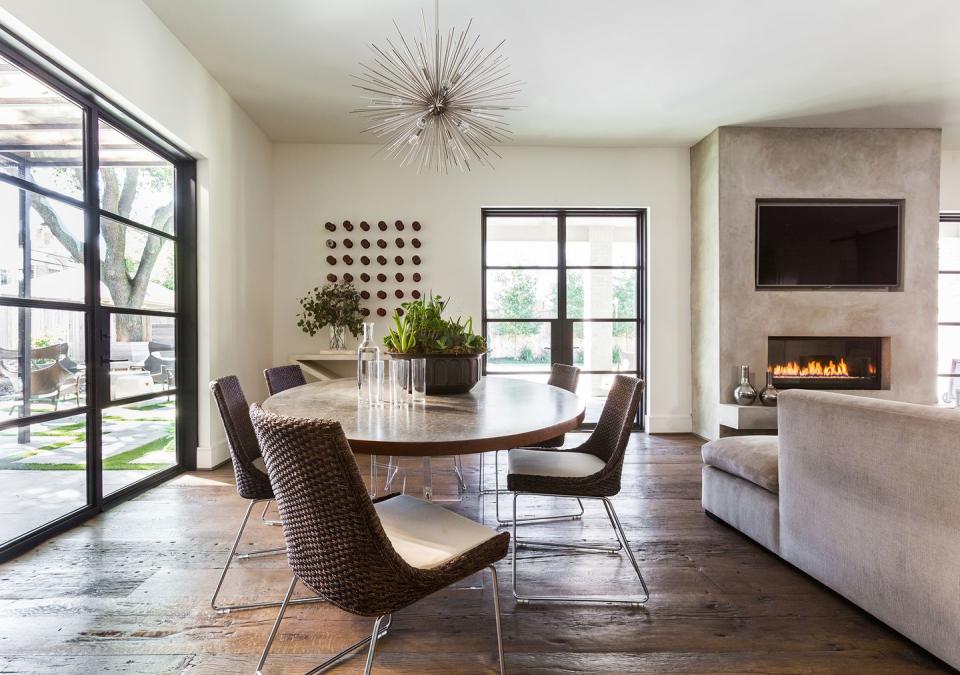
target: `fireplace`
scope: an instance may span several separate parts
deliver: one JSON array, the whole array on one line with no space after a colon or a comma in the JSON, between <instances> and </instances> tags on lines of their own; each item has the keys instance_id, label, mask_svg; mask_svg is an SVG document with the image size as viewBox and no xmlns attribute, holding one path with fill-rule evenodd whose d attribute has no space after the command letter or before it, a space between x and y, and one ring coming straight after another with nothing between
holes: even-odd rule
<instances>
[{"instance_id":1,"label":"fireplace","mask_svg":"<svg viewBox=\"0 0 960 675\"><path fill-rule=\"evenodd\" d=\"M882 337L797 337L775 336L768 338L768 370L773 376L773 385L780 390L795 388L837 390L875 390L881 387Z\"/></svg>"}]
</instances>

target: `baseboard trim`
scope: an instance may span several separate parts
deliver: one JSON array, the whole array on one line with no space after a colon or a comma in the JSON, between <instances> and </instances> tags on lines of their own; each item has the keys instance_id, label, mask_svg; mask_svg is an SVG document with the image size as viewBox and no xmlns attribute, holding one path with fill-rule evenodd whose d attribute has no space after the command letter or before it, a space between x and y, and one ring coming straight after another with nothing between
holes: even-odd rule
<instances>
[{"instance_id":1,"label":"baseboard trim","mask_svg":"<svg viewBox=\"0 0 960 675\"><path fill-rule=\"evenodd\" d=\"M692 433L692 415L645 415L645 430L649 433Z\"/></svg>"},{"instance_id":2,"label":"baseboard trim","mask_svg":"<svg viewBox=\"0 0 960 675\"><path fill-rule=\"evenodd\" d=\"M203 470L213 469L221 465L229 459L229 453L225 439L220 439L211 446L198 446L197 451L197 470Z\"/></svg>"}]
</instances>

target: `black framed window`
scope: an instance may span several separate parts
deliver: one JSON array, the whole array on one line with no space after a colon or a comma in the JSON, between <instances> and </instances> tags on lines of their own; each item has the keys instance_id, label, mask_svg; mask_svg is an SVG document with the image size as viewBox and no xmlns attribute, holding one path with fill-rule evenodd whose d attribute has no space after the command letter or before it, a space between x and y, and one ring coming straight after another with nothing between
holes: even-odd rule
<instances>
[{"instance_id":1,"label":"black framed window","mask_svg":"<svg viewBox=\"0 0 960 675\"><path fill-rule=\"evenodd\" d=\"M195 464L197 402L196 379L195 164L191 158L11 34L0 33L0 458L0 559L9 557L76 523Z\"/></svg>"},{"instance_id":2,"label":"black framed window","mask_svg":"<svg viewBox=\"0 0 960 675\"><path fill-rule=\"evenodd\" d=\"M586 427L596 423L614 374L623 373L645 376L644 321L645 304L644 265L646 211L642 209L482 209L482 273L483 331L491 350L485 360L485 374L546 382L552 363L574 364L582 369L578 394L587 401Z\"/></svg>"},{"instance_id":3,"label":"black framed window","mask_svg":"<svg viewBox=\"0 0 960 675\"><path fill-rule=\"evenodd\" d=\"M943 402L960 401L960 212L940 214L939 260L939 295L938 338L939 342L938 355L938 393Z\"/></svg>"}]
</instances>

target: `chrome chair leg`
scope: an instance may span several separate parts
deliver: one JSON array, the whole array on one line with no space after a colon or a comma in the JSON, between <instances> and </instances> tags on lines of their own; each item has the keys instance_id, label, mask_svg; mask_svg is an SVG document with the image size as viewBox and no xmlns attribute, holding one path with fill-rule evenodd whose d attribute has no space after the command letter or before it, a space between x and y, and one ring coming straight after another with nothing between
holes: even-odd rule
<instances>
[{"instance_id":1,"label":"chrome chair leg","mask_svg":"<svg viewBox=\"0 0 960 675\"><path fill-rule=\"evenodd\" d=\"M285 548L268 549L237 554L236 551L250 515L257 500L250 500L243 519L225 563L210 603L211 608L218 613L227 613L235 611L279 606L283 603L276 601L270 601L245 604L225 605L217 605L217 599L229 570L234 559L246 559L281 554L285 552ZM314 597L293 600L289 604L304 604L324 601L324 598Z\"/></svg>"},{"instance_id":2,"label":"chrome chair leg","mask_svg":"<svg viewBox=\"0 0 960 675\"><path fill-rule=\"evenodd\" d=\"M516 519L516 522L523 524L532 524L572 520L580 520L584 512L584 507L581 499L577 497L572 497L576 499L580 508L578 513L563 514L559 515ZM505 489L501 489L499 483L499 451L495 451L495 489L491 491L495 494L495 512L497 524L501 526L511 525L514 521L514 518L507 519L501 518L500 511L500 494L510 492Z\"/></svg>"},{"instance_id":3,"label":"chrome chair leg","mask_svg":"<svg viewBox=\"0 0 960 675\"><path fill-rule=\"evenodd\" d=\"M638 563L633 553L612 502L606 497L589 497L589 499L598 499L602 501L618 542L618 548L577 545L567 545L549 542L520 541L517 536L517 520L514 516L513 527L512 567L513 574L512 591L519 604L526 604L532 601L539 602L556 602L602 604L628 604L634 606L640 606L649 600L649 592ZM620 550L626 550L630 562L637 576L644 595L636 597L557 596L539 596L521 595L518 589L518 549L524 547L548 548L593 553L614 553ZM513 499L514 515L516 515L517 501L520 496L557 496L555 495L540 495L536 493L514 493Z\"/></svg>"},{"instance_id":4,"label":"chrome chair leg","mask_svg":"<svg viewBox=\"0 0 960 675\"><path fill-rule=\"evenodd\" d=\"M454 455L453 459L454 461L454 471L458 484L458 494L466 494L467 490L463 472L462 460L460 455Z\"/></svg>"},{"instance_id":5,"label":"chrome chair leg","mask_svg":"<svg viewBox=\"0 0 960 675\"><path fill-rule=\"evenodd\" d=\"M281 526L282 522L279 520L268 520L266 517L272 500L266 500L266 502L260 518L261 523L265 525L274 526Z\"/></svg>"},{"instance_id":6,"label":"chrome chair leg","mask_svg":"<svg viewBox=\"0 0 960 675\"><path fill-rule=\"evenodd\" d=\"M492 579L492 591L494 602L494 610L495 616L499 671L500 675L504 675L505 670L502 633L501 612L500 608L498 578L495 567L491 565L488 568L490 571Z\"/></svg>"},{"instance_id":7,"label":"chrome chair leg","mask_svg":"<svg viewBox=\"0 0 960 675\"><path fill-rule=\"evenodd\" d=\"M381 624L385 616L381 615L376 618L371 636L369 639L369 645L364 670L364 675L370 675L372 668L376 647L381 631Z\"/></svg>"}]
</instances>

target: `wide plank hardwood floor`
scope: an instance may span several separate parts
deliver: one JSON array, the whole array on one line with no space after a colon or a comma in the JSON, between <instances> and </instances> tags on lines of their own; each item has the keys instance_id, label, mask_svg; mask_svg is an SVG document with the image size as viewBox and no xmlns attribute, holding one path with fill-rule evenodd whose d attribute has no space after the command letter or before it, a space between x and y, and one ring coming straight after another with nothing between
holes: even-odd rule
<instances>
[{"instance_id":1,"label":"wide plank hardwood floor","mask_svg":"<svg viewBox=\"0 0 960 675\"><path fill-rule=\"evenodd\" d=\"M650 587L652 598L642 609L608 606L516 605L511 597L509 557L499 565L507 671L529 673L598 672L858 672L871 673L944 672L947 668L915 645L731 529L707 518L700 507L700 443L696 437L633 435L620 494L614 501ZM275 608L218 615L209 608L210 595L247 503L236 496L228 466L214 471L189 473L112 510L0 567L0 672L252 673L276 612ZM495 669L495 633L489 576L481 589L449 589L396 614L392 631L378 646L374 672L447 673L489 673ZM264 673L303 673L343 646L367 634L373 622L352 617L328 605L308 605L289 609ZM632 569L620 556L562 555L522 550L521 579L545 589L599 593L631 592ZM224 602L281 597L290 578L282 556L236 562L224 589ZM583 521L524 526L521 535L571 540L613 541L601 505L589 502ZM251 524L240 547L262 548L281 543L280 528ZM492 494L481 504L475 493L450 508L494 523ZM435 461L436 492L454 491L449 461ZM418 461L410 461L406 492L419 494ZM361 672L363 659L354 657L333 672ZM476 492L477 462L466 458L468 485ZM570 505L546 500L538 514ZM568 435L568 445L579 441L578 435ZM367 457L357 458L366 474Z\"/></svg>"}]
</instances>

